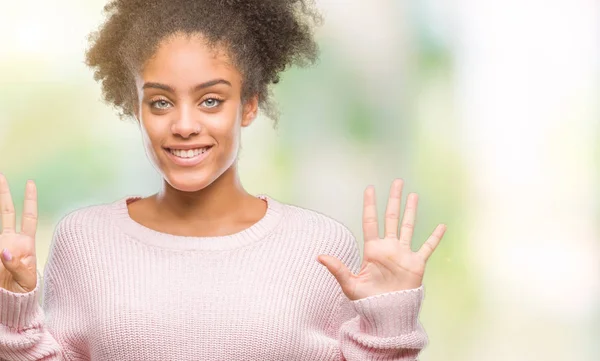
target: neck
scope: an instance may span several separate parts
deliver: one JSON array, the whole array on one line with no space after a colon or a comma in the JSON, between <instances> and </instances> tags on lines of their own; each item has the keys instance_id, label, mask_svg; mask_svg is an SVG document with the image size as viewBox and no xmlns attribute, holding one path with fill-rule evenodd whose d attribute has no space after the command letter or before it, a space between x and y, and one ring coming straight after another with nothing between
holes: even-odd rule
<instances>
[{"instance_id":1,"label":"neck","mask_svg":"<svg viewBox=\"0 0 600 361\"><path fill-rule=\"evenodd\" d=\"M232 166L223 173L219 178L203 189L193 192L186 192L175 189L165 180L161 191L153 196L158 211L161 216L170 219L176 219L184 221L191 220L208 222L221 220L234 217L240 213L243 209L247 209L247 205L257 200L244 190L239 179L237 171L237 161Z\"/></svg>"}]
</instances>

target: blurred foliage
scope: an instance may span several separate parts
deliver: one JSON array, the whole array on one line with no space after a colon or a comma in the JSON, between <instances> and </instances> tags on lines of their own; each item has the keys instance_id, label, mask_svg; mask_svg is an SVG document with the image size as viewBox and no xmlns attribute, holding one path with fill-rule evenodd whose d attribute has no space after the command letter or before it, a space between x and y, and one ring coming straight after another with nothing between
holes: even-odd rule
<instances>
[{"instance_id":1,"label":"blurred foliage","mask_svg":"<svg viewBox=\"0 0 600 361\"><path fill-rule=\"evenodd\" d=\"M87 108L79 105L90 102L90 94L81 91L77 83L68 83L68 77L65 82L13 83L2 83L0 106L10 125L3 130L3 140L0 144L0 169L8 176L16 206L20 207L23 202L25 182L30 178L36 182L39 198L39 212L41 216L51 216L58 209L64 209L104 187L115 179L116 171L114 161L116 157L115 150L103 148L90 128L90 116L87 112Z\"/></svg>"}]
</instances>

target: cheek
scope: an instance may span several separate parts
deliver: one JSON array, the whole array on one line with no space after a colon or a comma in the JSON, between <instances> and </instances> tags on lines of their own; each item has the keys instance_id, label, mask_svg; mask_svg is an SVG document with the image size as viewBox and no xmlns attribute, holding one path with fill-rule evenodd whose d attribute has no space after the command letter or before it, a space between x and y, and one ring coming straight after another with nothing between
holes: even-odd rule
<instances>
[{"instance_id":1,"label":"cheek","mask_svg":"<svg viewBox=\"0 0 600 361\"><path fill-rule=\"evenodd\" d=\"M150 124L146 123L142 123L142 130L144 135L145 141L147 146L152 146L152 143L156 142L157 132L157 130Z\"/></svg>"},{"instance_id":2,"label":"cheek","mask_svg":"<svg viewBox=\"0 0 600 361\"><path fill-rule=\"evenodd\" d=\"M159 125L155 122L142 122L141 125L142 125L141 129L143 136L144 144L146 151L151 153L147 155L155 154L159 157L161 156L158 153L162 151L161 142L164 138L166 133L164 132L169 130L167 129L161 129Z\"/></svg>"},{"instance_id":3,"label":"cheek","mask_svg":"<svg viewBox=\"0 0 600 361\"><path fill-rule=\"evenodd\" d=\"M223 113L218 116L211 119L206 123L207 133L213 136L222 147L229 148L236 146L239 142L239 137L241 130L240 120L234 106Z\"/></svg>"}]
</instances>

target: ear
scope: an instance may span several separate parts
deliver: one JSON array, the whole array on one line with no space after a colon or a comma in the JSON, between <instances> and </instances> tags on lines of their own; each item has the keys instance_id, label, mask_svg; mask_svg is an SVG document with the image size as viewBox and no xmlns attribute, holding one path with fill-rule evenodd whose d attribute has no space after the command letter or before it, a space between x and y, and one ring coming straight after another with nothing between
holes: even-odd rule
<instances>
[{"instance_id":1,"label":"ear","mask_svg":"<svg viewBox=\"0 0 600 361\"><path fill-rule=\"evenodd\" d=\"M257 115L258 109L258 95L254 95L246 100L243 108L242 121L241 125L244 127L248 126L253 122Z\"/></svg>"}]
</instances>

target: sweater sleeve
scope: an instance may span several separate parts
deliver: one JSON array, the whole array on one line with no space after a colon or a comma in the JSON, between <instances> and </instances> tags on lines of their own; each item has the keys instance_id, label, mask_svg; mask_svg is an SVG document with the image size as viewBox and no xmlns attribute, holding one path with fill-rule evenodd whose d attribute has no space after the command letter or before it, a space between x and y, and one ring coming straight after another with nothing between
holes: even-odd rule
<instances>
[{"instance_id":1,"label":"sweater sleeve","mask_svg":"<svg viewBox=\"0 0 600 361\"><path fill-rule=\"evenodd\" d=\"M38 270L36 289L26 293L16 293L0 288L0 360L7 361L26 361L33 360L56 361L77 360L75 352L68 352L74 343L71 336L75 333L68 320L68 314L73 311L69 309L74 300L68 297L70 293L62 290L66 285L55 281L54 274L62 274L64 265L60 261L65 259L60 254L64 252L65 221L59 222L55 231L49 257L44 272L43 281ZM38 301L42 294L42 302Z\"/></svg>"},{"instance_id":2,"label":"sweater sleeve","mask_svg":"<svg viewBox=\"0 0 600 361\"><path fill-rule=\"evenodd\" d=\"M367 361L372 360L417 361L419 353L428 344L428 338L418 319L420 309L424 294L424 288L422 284L419 288L390 292L352 301L340 290L339 305L334 324L336 328L339 345L341 361ZM360 255L355 237L347 229L343 237L342 246L348 247L340 258L355 274L359 272L361 263Z\"/></svg>"}]
</instances>

